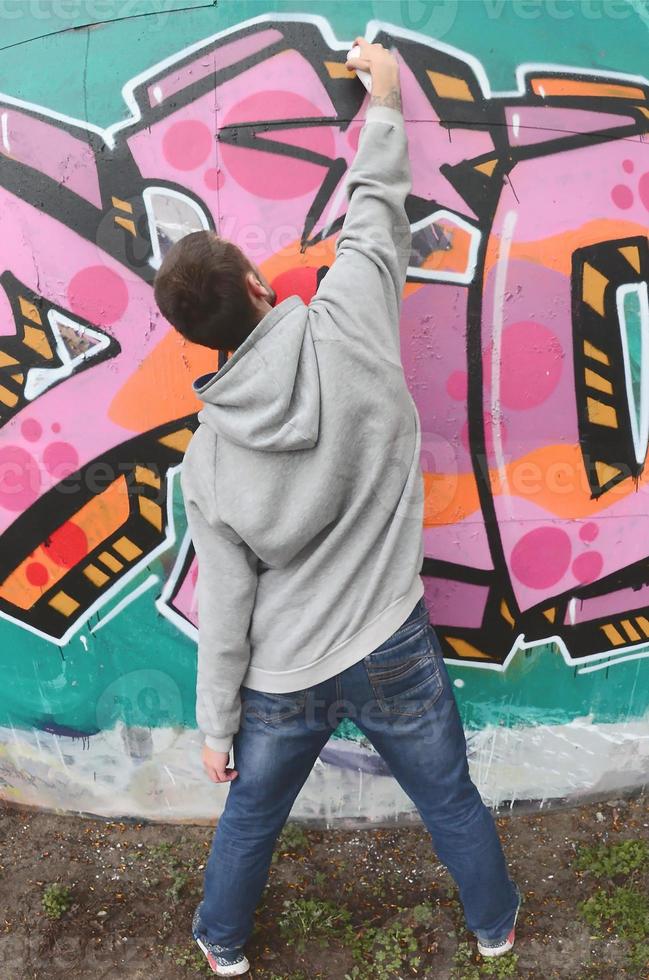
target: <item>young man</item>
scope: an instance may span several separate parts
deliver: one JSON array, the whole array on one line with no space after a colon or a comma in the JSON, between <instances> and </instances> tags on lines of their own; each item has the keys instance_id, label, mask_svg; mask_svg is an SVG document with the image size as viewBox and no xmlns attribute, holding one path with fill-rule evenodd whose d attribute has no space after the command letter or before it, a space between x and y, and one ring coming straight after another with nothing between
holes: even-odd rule
<instances>
[{"instance_id":1,"label":"young man","mask_svg":"<svg viewBox=\"0 0 649 980\"><path fill-rule=\"evenodd\" d=\"M359 37L360 55L347 66L371 71L373 89L357 155L348 175L348 211L337 242L335 260L308 307L295 295L278 304L270 284L236 247L207 231L189 235L171 248L156 278L155 296L162 313L188 340L235 353L218 372L199 378L193 387L205 404L183 465L182 484L189 524L199 563L198 590L199 629L197 721L205 737L202 760L211 779L231 783L205 872L204 896L194 918L193 933L217 975L236 975L249 969L244 949L267 878L275 841L323 746L343 715L352 719L374 745L421 814L439 856L457 882L468 926L477 936L482 955L499 955L512 947L520 894L508 874L493 819L469 776L464 735L445 665L423 599L422 566L423 483L420 470L420 426L400 360L399 309L410 253L410 231L404 205L411 183L397 62L388 51ZM227 768L231 746L236 768Z\"/></svg>"}]
</instances>

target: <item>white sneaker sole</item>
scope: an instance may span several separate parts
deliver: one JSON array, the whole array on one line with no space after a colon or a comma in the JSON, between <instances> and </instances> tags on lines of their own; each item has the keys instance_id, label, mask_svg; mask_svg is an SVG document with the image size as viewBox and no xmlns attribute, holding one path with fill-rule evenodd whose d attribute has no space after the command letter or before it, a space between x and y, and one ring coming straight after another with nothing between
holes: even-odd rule
<instances>
[{"instance_id":1,"label":"white sneaker sole","mask_svg":"<svg viewBox=\"0 0 649 980\"><path fill-rule=\"evenodd\" d=\"M241 962L227 966L223 966L213 963L213 958L206 947L199 938L195 941L206 957L211 968L216 975L221 976L237 976L246 973L250 968L249 960L244 956Z\"/></svg>"},{"instance_id":2,"label":"white sneaker sole","mask_svg":"<svg viewBox=\"0 0 649 980\"><path fill-rule=\"evenodd\" d=\"M478 951L480 955L486 958L494 958L503 955L508 952L514 947L515 939L513 940L508 940L497 947L488 947L482 946L478 941Z\"/></svg>"}]
</instances>

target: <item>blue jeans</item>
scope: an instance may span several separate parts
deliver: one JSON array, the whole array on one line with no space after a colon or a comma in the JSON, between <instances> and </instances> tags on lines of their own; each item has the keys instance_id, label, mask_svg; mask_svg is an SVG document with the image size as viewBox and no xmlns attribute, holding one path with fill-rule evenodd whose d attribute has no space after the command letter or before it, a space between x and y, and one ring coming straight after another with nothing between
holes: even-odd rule
<instances>
[{"instance_id":1,"label":"blue jeans","mask_svg":"<svg viewBox=\"0 0 649 980\"><path fill-rule=\"evenodd\" d=\"M238 777L230 783L226 804L216 829L204 877L204 898L198 910L201 936L232 951L242 950L252 931L254 912L266 884L275 842L312 767L342 716L350 717L373 744L416 807L431 836L435 851L457 884L468 928L481 940L493 942L507 937L515 921L520 899L518 889L509 876L494 821L469 775L464 733L447 670L425 604L421 599L403 625L381 646L346 670L310 688L283 694L268 694L241 687L242 717L233 747Z\"/></svg>"}]
</instances>

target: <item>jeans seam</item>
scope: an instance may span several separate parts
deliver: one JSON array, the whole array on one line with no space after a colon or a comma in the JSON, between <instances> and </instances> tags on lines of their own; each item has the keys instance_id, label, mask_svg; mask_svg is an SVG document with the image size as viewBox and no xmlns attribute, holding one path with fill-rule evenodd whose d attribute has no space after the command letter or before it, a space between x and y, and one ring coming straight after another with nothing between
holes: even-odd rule
<instances>
[{"instance_id":1,"label":"jeans seam","mask_svg":"<svg viewBox=\"0 0 649 980\"><path fill-rule=\"evenodd\" d=\"M283 722L296 716L303 712L306 706L307 690L305 689L299 692L286 692L290 694L299 693L299 698L296 698L295 705L290 711L282 711L281 702L278 702L278 706L277 711L273 714L268 714L258 709L253 701L249 702L245 709L246 716L251 715L257 718L267 725L271 725L279 722ZM278 692L259 692L271 697Z\"/></svg>"},{"instance_id":2,"label":"jeans seam","mask_svg":"<svg viewBox=\"0 0 649 980\"><path fill-rule=\"evenodd\" d=\"M379 705L382 703L380 699L372 677L370 671L366 664L365 667L368 682L373 693L374 698Z\"/></svg>"},{"instance_id":3,"label":"jeans seam","mask_svg":"<svg viewBox=\"0 0 649 980\"><path fill-rule=\"evenodd\" d=\"M444 688L442 683L435 695L420 704L416 711L405 710L392 706L384 699L378 699L381 706L385 708L386 712L393 716L404 717L420 717L438 701L442 693ZM414 693L425 684L429 682L431 678L429 677L422 681L415 687L406 692L409 696ZM439 669L437 668L434 677L439 678Z\"/></svg>"},{"instance_id":4,"label":"jeans seam","mask_svg":"<svg viewBox=\"0 0 649 980\"><path fill-rule=\"evenodd\" d=\"M414 667L423 661L430 658L430 653L424 654L415 654L403 661L400 667L384 670L371 666L370 668L377 682L397 679L412 671Z\"/></svg>"},{"instance_id":5,"label":"jeans seam","mask_svg":"<svg viewBox=\"0 0 649 980\"><path fill-rule=\"evenodd\" d=\"M367 655L369 661L371 662L373 656L376 655L391 653L397 653L400 648L414 639L428 627L427 619L423 619L410 624L410 631L406 634L399 636L399 634L394 634L388 639L392 640L396 639L398 642L391 644L388 648L384 644L376 648Z\"/></svg>"},{"instance_id":6,"label":"jeans seam","mask_svg":"<svg viewBox=\"0 0 649 980\"><path fill-rule=\"evenodd\" d=\"M414 620L403 624L399 629L392 634L390 638L399 637L403 633L404 633L423 622L427 621L429 618L429 614L427 610Z\"/></svg>"}]
</instances>

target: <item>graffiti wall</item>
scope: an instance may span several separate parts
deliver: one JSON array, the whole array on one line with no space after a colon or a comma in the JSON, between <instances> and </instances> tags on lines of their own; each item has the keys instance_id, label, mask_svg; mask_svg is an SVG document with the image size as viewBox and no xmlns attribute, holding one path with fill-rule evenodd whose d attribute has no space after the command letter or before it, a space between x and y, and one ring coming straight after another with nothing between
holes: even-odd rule
<instances>
[{"instance_id":1,"label":"graffiti wall","mask_svg":"<svg viewBox=\"0 0 649 980\"><path fill-rule=\"evenodd\" d=\"M649 26L631 4L615 29L627 39L620 49L602 50L609 21L589 18L592 44L575 44L576 24L562 21L548 41L548 7L538 4L544 31L530 18L513 22L534 58L522 63L510 43L515 6L441 4L446 21L413 24L413 4L387 3L392 19L355 21L334 2L327 19L304 7L268 14L257 4L206 6L199 2L182 10L133 6L127 17L34 28L28 17L6 19L0 100L0 608L0 786L4 799L82 812L179 820L210 818L220 811L226 789L210 784L201 773L193 704L196 650L196 567L179 488L179 466L197 421L191 380L214 365L212 353L184 343L157 313L151 282L169 245L192 230L212 228L244 249L283 297L296 293L308 302L330 262L346 208L344 185L367 107L366 91L343 66L350 41L359 30L397 51L414 180L407 208L414 238L401 322L403 366L421 418L426 598L441 640L466 726L473 775L488 803L508 806L634 791L646 785L649 762L649 481L644 469L649 441L649 81L638 72ZM294 809L295 817L384 820L411 814L413 808L372 748L344 721L323 752ZM501 41L499 73L512 76L499 88L480 54L490 33ZM43 77L24 82L16 67L26 53ZM75 87L49 68L56 61L75 67Z\"/></svg>"}]
</instances>

